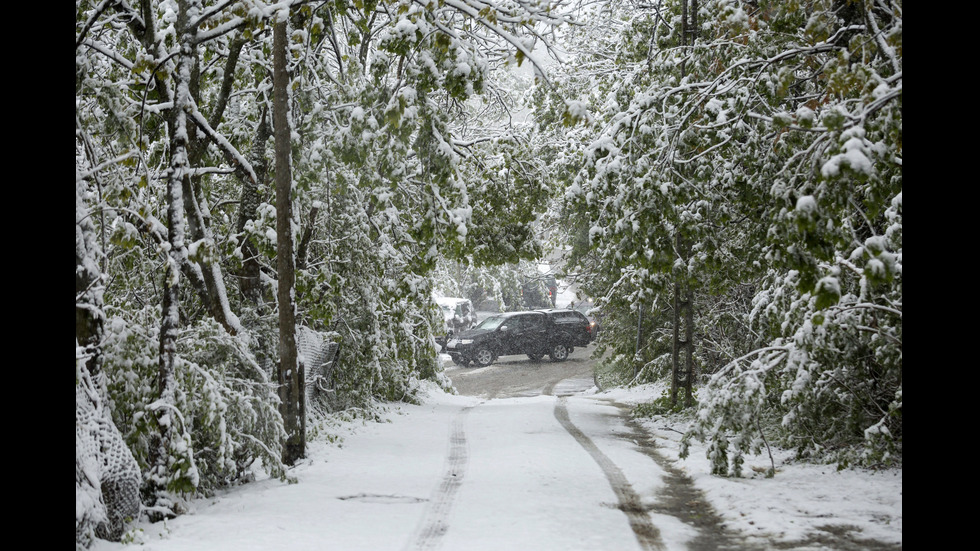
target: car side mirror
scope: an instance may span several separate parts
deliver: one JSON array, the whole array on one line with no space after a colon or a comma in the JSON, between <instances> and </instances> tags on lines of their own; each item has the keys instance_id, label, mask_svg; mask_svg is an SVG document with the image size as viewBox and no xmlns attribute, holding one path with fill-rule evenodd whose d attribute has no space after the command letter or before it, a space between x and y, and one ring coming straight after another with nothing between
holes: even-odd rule
<instances>
[{"instance_id":1,"label":"car side mirror","mask_svg":"<svg viewBox=\"0 0 980 551\"><path fill-rule=\"evenodd\" d=\"M507 331L511 328L508 327L510 326L504 325L499 328L500 331Z\"/></svg>"}]
</instances>

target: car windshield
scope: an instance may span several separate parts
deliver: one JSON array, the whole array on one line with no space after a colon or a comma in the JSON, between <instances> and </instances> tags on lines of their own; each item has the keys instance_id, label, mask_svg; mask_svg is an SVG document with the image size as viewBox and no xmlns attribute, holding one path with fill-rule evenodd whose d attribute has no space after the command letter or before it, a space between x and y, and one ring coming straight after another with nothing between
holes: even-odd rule
<instances>
[{"instance_id":1,"label":"car windshield","mask_svg":"<svg viewBox=\"0 0 980 551\"><path fill-rule=\"evenodd\" d=\"M504 322L505 318L498 316L492 316L485 319L477 325L474 329L487 330L494 330L501 326Z\"/></svg>"}]
</instances>

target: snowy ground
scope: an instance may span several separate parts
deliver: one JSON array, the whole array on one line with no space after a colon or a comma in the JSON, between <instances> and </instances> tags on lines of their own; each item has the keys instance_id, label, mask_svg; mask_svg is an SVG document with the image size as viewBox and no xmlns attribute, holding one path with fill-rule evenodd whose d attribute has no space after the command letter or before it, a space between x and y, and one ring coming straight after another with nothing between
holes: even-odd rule
<instances>
[{"instance_id":1,"label":"snowy ground","mask_svg":"<svg viewBox=\"0 0 980 551\"><path fill-rule=\"evenodd\" d=\"M679 441L687 426L679 419L654 418L642 421L644 428L655 437L661 452L683 470L705 494L728 527L759 541L772 544L813 540L813 535L848 533L853 540L873 540L885 545L852 546L848 549L902 548L902 469L875 471L856 469L838 471L835 465L800 464L793 461L791 452L773 449L777 473L773 478L766 478L765 471L771 464L768 455L747 458L743 478L724 478L711 475L709 462L702 446L696 442L687 458L679 459ZM663 389L650 386L636 389L617 389L602 394L623 403L647 402L663 394ZM800 548L813 549L840 549L832 544L816 542Z\"/></svg>"},{"instance_id":2,"label":"snowy ground","mask_svg":"<svg viewBox=\"0 0 980 551\"><path fill-rule=\"evenodd\" d=\"M623 435L632 431L613 404L632 404L650 401L662 395L663 389L655 386L599 392L588 380L566 379L547 395L493 399L449 395L432 388L424 405L393 405L387 409L386 422L338 422L312 429L307 458L291 470L295 484L265 479L193 502L191 512L166 523L139 525L126 544L97 541L94 551L400 550L404 549L485 550L550 550L715 549L709 544L694 545L694 527L660 511L667 472ZM703 449L695 445L688 459L678 459L679 441L685 427L682 420L658 418L640 421L673 471L689 478L716 512L726 532L738 536L729 549L857 550L902 549L902 471L837 470L831 465L793 464L790 453L775 451L778 472L773 479L763 476L769 457L747 458L744 479L712 477ZM624 505L624 491L615 491L615 481L640 503L639 514ZM567 288L558 298L562 307L575 297ZM653 532L648 540L636 534L645 531Z\"/></svg>"},{"instance_id":3,"label":"snowy ground","mask_svg":"<svg viewBox=\"0 0 980 551\"><path fill-rule=\"evenodd\" d=\"M322 428L309 444L308 458L291 471L296 483L262 480L193 503L193 511L165 524L141 524L132 544L96 543L95 551L191 551L304 550L499 549L572 550L685 549L694 529L674 519L651 512L649 521L659 534L659 547L640 544L610 485L610 468L601 468L561 426L560 411L586 436L647 505L656 499L664 471L629 442L610 434L626 430L611 401L626 403L648 400L661 392L653 388L603 392L558 386L555 395L495 400L449 395L433 389L424 405L392 405L384 422L340 423ZM828 527L902 548L902 472L837 471L831 466L793 465L781 453L776 478L721 479L710 475L702 452L697 450L688 458L675 463L705 494L729 529L755 537L749 540L762 548L782 542L798 542L792 549L835 549L825 545L798 543ZM644 423L657 437L661 454L676 460L680 427L658 420ZM767 465L768 457L748 462L747 471ZM326 435L340 436L340 444L327 442Z\"/></svg>"}]
</instances>

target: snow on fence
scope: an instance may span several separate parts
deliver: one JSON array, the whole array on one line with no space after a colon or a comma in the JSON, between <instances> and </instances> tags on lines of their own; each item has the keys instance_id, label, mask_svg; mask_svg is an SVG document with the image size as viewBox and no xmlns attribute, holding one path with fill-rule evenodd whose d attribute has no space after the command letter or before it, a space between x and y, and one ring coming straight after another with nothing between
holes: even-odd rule
<instances>
[{"instance_id":1,"label":"snow on fence","mask_svg":"<svg viewBox=\"0 0 980 551\"><path fill-rule=\"evenodd\" d=\"M90 542L93 535L112 541L119 541L127 520L136 517L140 509L140 497L141 471L105 405L106 400L99 386L83 367L81 379L76 384L76 544Z\"/></svg>"},{"instance_id":2,"label":"snow on fence","mask_svg":"<svg viewBox=\"0 0 980 551\"><path fill-rule=\"evenodd\" d=\"M314 404L323 404L330 410L334 396L332 376L339 354L339 344L331 339L332 334L321 333L304 326L298 326L296 336L296 341L299 360L305 367L305 382L307 405L307 411Z\"/></svg>"}]
</instances>

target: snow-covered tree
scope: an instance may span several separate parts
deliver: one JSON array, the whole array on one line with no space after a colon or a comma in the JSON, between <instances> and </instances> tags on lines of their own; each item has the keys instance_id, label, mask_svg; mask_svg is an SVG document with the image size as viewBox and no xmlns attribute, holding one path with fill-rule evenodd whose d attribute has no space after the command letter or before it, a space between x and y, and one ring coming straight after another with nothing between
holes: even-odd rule
<instances>
[{"instance_id":1,"label":"snow-covered tree","mask_svg":"<svg viewBox=\"0 0 980 551\"><path fill-rule=\"evenodd\" d=\"M533 43L539 30L565 20L555 9L540 3L487 4L468 0L363 2L146 1L76 1L76 160L78 212L85 212L87 243L99 243L98 269L77 261L76 380L82 356L101 359L107 408L141 469L145 511L157 518L181 513L183 498L248 479L250 467L260 460L276 476L283 476L282 450L287 436L270 370L280 356L278 315L293 302L297 321L340 343L340 358L324 387L333 393L327 409L364 407L377 399L410 399L420 377L439 378L432 335L431 273L439 258L477 258L487 263L531 257L536 252L529 229L544 191L525 147L508 132L472 136L481 92L504 96L493 75L499 66L536 63ZM285 95L273 85L273 27L288 18L283 50L289 95L288 169L273 164L273 133L287 127L273 116L273 101ZM295 289L274 268L283 254L295 257ZM277 204L270 181L289 175L289 198ZM89 309L88 293L98 280L105 305ZM289 236L297 246L293 254L276 248ZM520 212L504 217L506 204L521 204Z\"/></svg>"},{"instance_id":2,"label":"snow-covered tree","mask_svg":"<svg viewBox=\"0 0 980 551\"><path fill-rule=\"evenodd\" d=\"M319 316L311 322L341 336L341 364L333 376L349 407L372 395L403 397L411 392L415 376L435 371L432 317L432 273L440 260L493 264L536 256L532 224L545 199L545 184L518 132L511 126L500 127L477 118L481 111L509 101L496 83L508 62L512 67L532 53L521 33L533 30L532 20L554 25L562 21L543 7L482 5L473 10L467 2L434 3L402 1L388 3L324 6L310 11L298 50L317 53L303 58L295 93L301 114L296 129L302 146L296 166L309 208L320 220L310 237L306 268L300 273L301 309ZM492 93L493 99L483 103L480 93Z\"/></svg>"},{"instance_id":3,"label":"snow-covered tree","mask_svg":"<svg viewBox=\"0 0 980 551\"><path fill-rule=\"evenodd\" d=\"M603 129L586 151L586 168L568 192L587 236L590 257L602 275L602 287L626 307L652 309L645 318L664 320L679 304L670 297L690 293L697 309L690 335L708 335L708 312L754 288L751 311L743 310L733 334L753 338L721 347L713 335L712 354L700 343L696 360L701 371L715 374L701 393L699 421L688 437L709 438L717 471L738 472L741 454L762 444L765 428L801 452L869 463L894 458L901 446L902 3L873 1L789 3L718 0L696 3L666 1L628 12L619 56L625 69L593 106ZM620 335L620 350L636 338Z\"/></svg>"},{"instance_id":4,"label":"snow-covered tree","mask_svg":"<svg viewBox=\"0 0 980 551\"><path fill-rule=\"evenodd\" d=\"M140 513L140 469L112 418L103 364L105 359L103 344L106 317L103 308L104 283L99 265L101 253L95 239L95 226L82 195L86 192L85 179L92 175L79 171L76 166L76 542L89 545L95 536L117 541L126 528L126 524Z\"/></svg>"}]
</instances>

